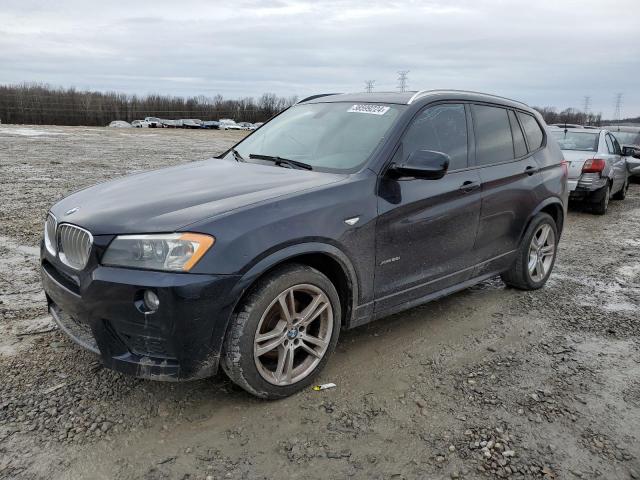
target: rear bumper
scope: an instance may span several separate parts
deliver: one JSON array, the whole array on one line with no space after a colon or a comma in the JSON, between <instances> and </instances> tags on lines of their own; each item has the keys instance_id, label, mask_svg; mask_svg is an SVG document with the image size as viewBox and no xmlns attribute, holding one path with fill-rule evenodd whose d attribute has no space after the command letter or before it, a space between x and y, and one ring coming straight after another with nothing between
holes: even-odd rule
<instances>
[{"instance_id":1,"label":"rear bumper","mask_svg":"<svg viewBox=\"0 0 640 480\"><path fill-rule=\"evenodd\" d=\"M174 381L201 378L213 375L217 371L225 330L234 305L230 294L239 277L224 275L203 275L157 272L97 266L90 274L79 280L66 272L63 266L43 255L41 265L41 276L50 312L61 330L81 346L98 354L105 367L142 378ZM160 307L153 313L142 313L140 298L145 289L152 289L160 299Z\"/></svg>"},{"instance_id":2,"label":"rear bumper","mask_svg":"<svg viewBox=\"0 0 640 480\"><path fill-rule=\"evenodd\" d=\"M604 194L609 180L605 177L600 177L593 174L584 174L578 179L570 179L568 182L570 190L569 200L574 201L582 201L597 202L601 200Z\"/></svg>"}]
</instances>

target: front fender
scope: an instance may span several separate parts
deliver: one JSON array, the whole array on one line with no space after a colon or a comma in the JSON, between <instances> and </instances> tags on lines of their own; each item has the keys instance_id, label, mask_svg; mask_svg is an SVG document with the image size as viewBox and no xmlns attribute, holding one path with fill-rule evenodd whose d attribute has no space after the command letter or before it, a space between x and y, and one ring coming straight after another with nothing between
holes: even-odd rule
<instances>
[{"instance_id":1,"label":"front fender","mask_svg":"<svg viewBox=\"0 0 640 480\"><path fill-rule=\"evenodd\" d=\"M244 272L232 292L232 296L237 299L234 309L249 287L261 276L268 271L279 265L297 257L307 254L322 254L327 255L339 263L347 279L349 287L352 292L351 299L352 297L351 311L354 311L359 297L359 283L355 269L349 257L338 247L329 243L317 241L310 241L287 246L270 253L265 256L258 257L256 261L250 263L251 266Z\"/></svg>"}]
</instances>

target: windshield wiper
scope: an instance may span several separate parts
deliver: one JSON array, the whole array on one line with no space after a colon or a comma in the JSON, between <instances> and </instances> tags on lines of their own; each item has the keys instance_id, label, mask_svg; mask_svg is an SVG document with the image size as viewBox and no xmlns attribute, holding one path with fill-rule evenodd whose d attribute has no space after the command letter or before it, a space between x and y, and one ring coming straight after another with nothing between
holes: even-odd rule
<instances>
[{"instance_id":1,"label":"windshield wiper","mask_svg":"<svg viewBox=\"0 0 640 480\"><path fill-rule=\"evenodd\" d=\"M250 154L249 157L251 159L255 159L271 161L278 166L287 165L287 166L300 169L313 170L312 166L306 163L284 158L278 156L274 156L257 154Z\"/></svg>"},{"instance_id":2,"label":"windshield wiper","mask_svg":"<svg viewBox=\"0 0 640 480\"><path fill-rule=\"evenodd\" d=\"M244 162L246 161L238 151L234 148L232 148L231 151L234 156L235 160L238 162Z\"/></svg>"}]
</instances>

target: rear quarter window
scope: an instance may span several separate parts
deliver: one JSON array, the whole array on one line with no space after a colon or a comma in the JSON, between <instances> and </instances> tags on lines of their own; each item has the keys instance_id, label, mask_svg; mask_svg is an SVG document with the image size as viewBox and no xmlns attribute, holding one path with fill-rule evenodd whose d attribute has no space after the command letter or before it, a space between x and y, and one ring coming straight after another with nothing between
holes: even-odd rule
<instances>
[{"instance_id":1,"label":"rear quarter window","mask_svg":"<svg viewBox=\"0 0 640 480\"><path fill-rule=\"evenodd\" d=\"M544 136L542 129L534 117L531 115L519 112L517 114L524 129L525 135L527 139L529 147L529 151L534 151L541 147L543 142Z\"/></svg>"}]
</instances>

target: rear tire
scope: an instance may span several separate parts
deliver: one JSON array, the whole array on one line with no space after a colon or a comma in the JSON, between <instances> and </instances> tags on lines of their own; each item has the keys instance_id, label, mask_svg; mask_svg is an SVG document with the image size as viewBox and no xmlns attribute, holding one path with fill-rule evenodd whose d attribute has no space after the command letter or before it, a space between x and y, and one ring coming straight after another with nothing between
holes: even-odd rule
<instances>
[{"instance_id":1,"label":"rear tire","mask_svg":"<svg viewBox=\"0 0 640 480\"><path fill-rule=\"evenodd\" d=\"M557 226L553 218L545 213L539 213L533 219L526 230L516 256L516 260L509 270L501 275L502 279L508 286L523 290L533 290L541 288L546 283L554 266L557 253L558 233Z\"/></svg>"},{"instance_id":2,"label":"rear tire","mask_svg":"<svg viewBox=\"0 0 640 480\"><path fill-rule=\"evenodd\" d=\"M271 399L284 398L310 385L315 377L323 368L337 343L341 322L341 308L338 293L329 279L320 272L306 265L292 264L277 269L260 281L243 300L232 320L225 338L221 365L230 379L248 392L260 398Z\"/></svg>"},{"instance_id":3,"label":"rear tire","mask_svg":"<svg viewBox=\"0 0 640 480\"><path fill-rule=\"evenodd\" d=\"M593 213L600 215L604 215L607 211L610 198L611 188L609 184L605 188L605 192L600 201L593 204L592 209Z\"/></svg>"},{"instance_id":4,"label":"rear tire","mask_svg":"<svg viewBox=\"0 0 640 480\"><path fill-rule=\"evenodd\" d=\"M624 183L621 189L615 194L611 197L615 200L624 200L626 197L627 191L629 187L629 179L627 178Z\"/></svg>"}]
</instances>

